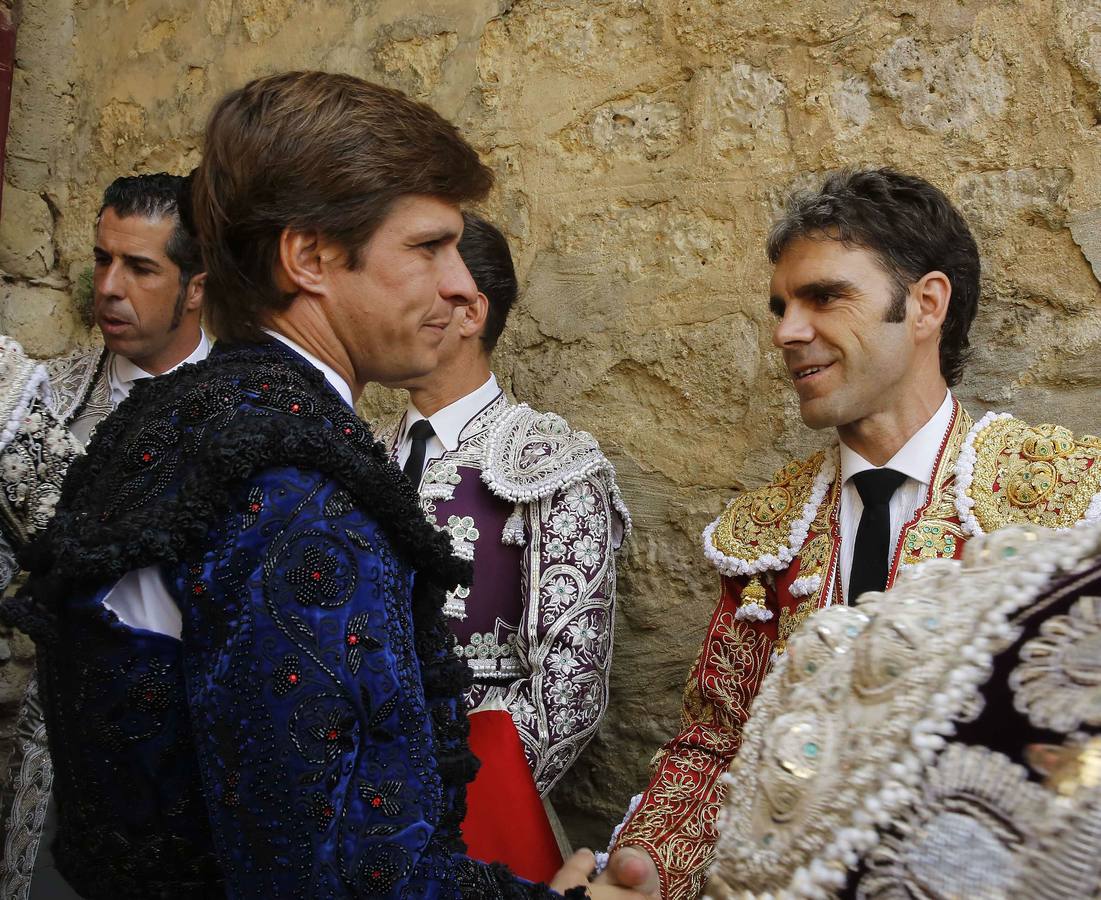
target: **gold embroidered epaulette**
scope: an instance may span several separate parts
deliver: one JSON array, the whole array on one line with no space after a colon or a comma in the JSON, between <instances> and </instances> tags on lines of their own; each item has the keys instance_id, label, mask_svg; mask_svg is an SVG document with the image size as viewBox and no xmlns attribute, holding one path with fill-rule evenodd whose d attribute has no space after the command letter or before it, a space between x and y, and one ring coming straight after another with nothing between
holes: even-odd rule
<instances>
[{"instance_id":1,"label":"gold embroidered epaulette","mask_svg":"<svg viewBox=\"0 0 1101 900\"><path fill-rule=\"evenodd\" d=\"M971 536L992 532L1008 525L1029 523L1053 529L1069 528L1081 522L1094 522L1101 518L1101 439L1092 435L1076 436L1066 428L1050 424L1033 426L1006 414L988 414L974 426L965 440L956 465L956 501L962 527Z\"/></svg>"},{"instance_id":2,"label":"gold embroidered epaulette","mask_svg":"<svg viewBox=\"0 0 1101 900\"><path fill-rule=\"evenodd\" d=\"M806 540L810 525L838 472L836 450L818 452L804 461L790 463L778 471L769 485L742 494L731 501L724 512L703 531L704 554L722 574L733 577L755 575L765 571L781 571L790 564Z\"/></svg>"}]
</instances>

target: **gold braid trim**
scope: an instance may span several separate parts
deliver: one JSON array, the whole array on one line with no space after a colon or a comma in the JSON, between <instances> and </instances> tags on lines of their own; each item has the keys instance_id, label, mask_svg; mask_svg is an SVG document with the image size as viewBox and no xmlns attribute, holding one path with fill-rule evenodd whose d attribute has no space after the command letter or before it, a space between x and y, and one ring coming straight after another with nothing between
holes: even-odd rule
<instances>
[{"instance_id":1,"label":"gold braid trim","mask_svg":"<svg viewBox=\"0 0 1101 900\"><path fill-rule=\"evenodd\" d=\"M1033 524L1053 529L1068 528L1085 519L1093 520L1101 516L1101 439L1092 435L1077 437L1065 427L1049 424L1031 426L1013 417L994 420L974 437L975 464L968 495L974 500L973 514L984 532L989 533L1012 524Z\"/></svg>"},{"instance_id":2,"label":"gold braid trim","mask_svg":"<svg viewBox=\"0 0 1101 900\"><path fill-rule=\"evenodd\" d=\"M791 462L780 469L768 485L742 494L733 500L705 535L705 550L711 558L715 551L726 559L712 559L723 573L736 576L743 573L735 570L726 571L720 563L727 562L729 566L749 568L744 574L785 568L800 546L792 546L792 526L805 517L805 506L812 498L815 482L828 455L824 452L818 452L805 460Z\"/></svg>"}]
</instances>

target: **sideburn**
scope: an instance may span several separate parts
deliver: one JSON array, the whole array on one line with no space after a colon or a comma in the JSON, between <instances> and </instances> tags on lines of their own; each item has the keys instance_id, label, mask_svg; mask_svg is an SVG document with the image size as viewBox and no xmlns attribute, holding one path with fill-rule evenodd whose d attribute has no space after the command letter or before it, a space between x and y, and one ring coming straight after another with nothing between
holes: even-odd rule
<instances>
[{"instance_id":1,"label":"sideburn","mask_svg":"<svg viewBox=\"0 0 1101 900\"><path fill-rule=\"evenodd\" d=\"M169 331L173 331L177 329L181 323L188 292L191 276L187 275L181 271L179 278L180 283L174 307L172 319L170 324Z\"/></svg>"}]
</instances>

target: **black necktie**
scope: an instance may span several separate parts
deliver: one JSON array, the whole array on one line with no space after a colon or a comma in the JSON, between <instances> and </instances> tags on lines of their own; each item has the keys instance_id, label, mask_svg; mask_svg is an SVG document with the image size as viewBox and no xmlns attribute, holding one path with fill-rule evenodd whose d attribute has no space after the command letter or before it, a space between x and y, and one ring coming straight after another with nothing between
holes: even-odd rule
<instances>
[{"instance_id":1,"label":"black necktie","mask_svg":"<svg viewBox=\"0 0 1101 900\"><path fill-rule=\"evenodd\" d=\"M851 478L864 504L856 537L849 581L848 599L850 604L866 591L883 591L886 586L891 549L890 544L891 527L889 505L892 495L908 476L892 469L869 469L856 474Z\"/></svg>"},{"instance_id":2,"label":"black necktie","mask_svg":"<svg viewBox=\"0 0 1101 900\"><path fill-rule=\"evenodd\" d=\"M428 419L419 419L410 428L408 434L412 442L410 453L403 468L404 474L415 487L419 488L426 452L426 444L428 439L434 435L434 431Z\"/></svg>"}]
</instances>

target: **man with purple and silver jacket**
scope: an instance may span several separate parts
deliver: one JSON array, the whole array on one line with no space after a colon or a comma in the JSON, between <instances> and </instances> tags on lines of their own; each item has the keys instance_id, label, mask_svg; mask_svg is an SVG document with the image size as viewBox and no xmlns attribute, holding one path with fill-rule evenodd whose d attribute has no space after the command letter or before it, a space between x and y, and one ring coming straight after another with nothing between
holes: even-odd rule
<instances>
[{"instance_id":1,"label":"man with purple and silver jacket","mask_svg":"<svg viewBox=\"0 0 1101 900\"><path fill-rule=\"evenodd\" d=\"M539 795L545 797L595 733L607 706L616 580L614 553L630 529L630 518L616 485L614 469L590 434L572 429L560 416L536 411L507 397L491 370L491 355L518 292L508 241L492 224L467 212L459 250L478 288L477 301L457 307L445 333L437 368L422 378L392 386L408 389L411 400L402 418L379 433L418 491L428 519L449 532L456 553L474 563L473 583L452 589L445 608L461 654L473 672L474 684L465 697L469 712L508 710ZM483 757L483 769L471 793L467 826L477 815L478 788L494 784L496 759ZM482 842L478 834L467 828L464 834L473 855ZM509 854L491 840L484 853ZM514 868L521 861L505 858Z\"/></svg>"}]
</instances>

